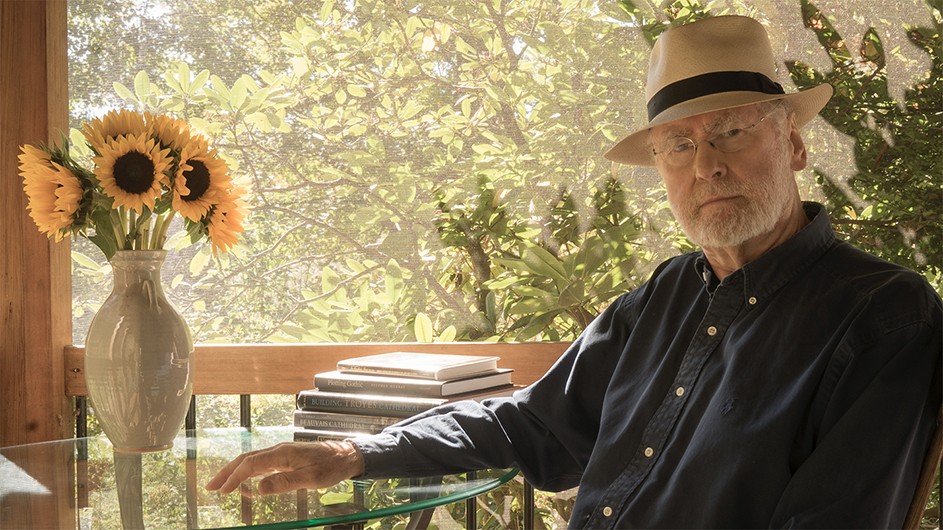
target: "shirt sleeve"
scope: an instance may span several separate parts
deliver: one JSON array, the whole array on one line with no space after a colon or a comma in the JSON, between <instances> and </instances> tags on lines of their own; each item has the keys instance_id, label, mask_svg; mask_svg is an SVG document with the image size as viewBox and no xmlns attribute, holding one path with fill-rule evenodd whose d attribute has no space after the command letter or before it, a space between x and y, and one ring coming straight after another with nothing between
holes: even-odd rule
<instances>
[{"instance_id":1,"label":"shirt sleeve","mask_svg":"<svg viewBox=\"0 0 943 530\"><path fill-rule=\"evenodd\" d=\"M937 304L930 321L906 322L889 318L879 323L869 322L870 329L859 329L837 349L810 410L807 430L797 441L793 456L793 475L780 500L771 523L772 528L900 528L906 514L936 419L941 397L941 359L943 355L941 313Z\"/></svg>"},{"instance_id":2,"label":"shirt sleeve","mask_svg":"<svg viewBox=\"0 0 943 530\"><path fill-rule=\"evenodd\" d=\"M509 398L497 398L480 402L464 401L441 406L387 428L380 434L353 440L365 458L365 477L416 476L458 472L477 469L517 466L536 488L547 491L557 491L577 486L595 444L605 392L629 330L625 313L632 297L631 293L617 300L594 321L540 380Z\"/></svg>"}]
</instances>

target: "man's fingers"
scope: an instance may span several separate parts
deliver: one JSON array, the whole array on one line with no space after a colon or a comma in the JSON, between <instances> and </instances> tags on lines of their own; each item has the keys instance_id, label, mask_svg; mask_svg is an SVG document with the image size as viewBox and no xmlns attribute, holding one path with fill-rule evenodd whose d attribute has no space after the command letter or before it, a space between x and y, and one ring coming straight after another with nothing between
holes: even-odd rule
<instances>
[{"instance_id":1,"label":"man's fingers","mask_svg":"<svg viewBox=\"0 0 943 530\"><path fill-rule=\"evenodd\" d=\"M234 469L240 465L243 460L248 454L241 454L221 468L216 474L206 485L206 489L213 491L219 490L225 483Z\"/></svg>"},{"instance_id":2,"label":"man's fingers","mask_svg":"<svg viewBox=\"0 0 943 530\"><path fill-rule=\"evenodd\" d=\"M255 476L269 473L278 469L277 463L279 459L278 452L279 446L243 454L239 456L221 469L213 479L205 486L210 490L217 490L224 495L233 491L243 482Z\"/></svg>"},{"instance_id":3,"label":"man's fingers","mask_svg":"<svg viewBox=\"0 0 943 530\"><path fill-rule=\"evenodd\" d=\"M270 448L242 454L223 467L206 485L207 490L228 494L238 488L240 484L253 477L272 474L259 482L259 493L264 494L281 493L302 488L323 487L330 486L338 482L363 473L363 457L351 442L334 442L332 443L283 443Z\"/></svg>"},{"instance_id":4,"label":"man's fingers","mask_svg":"<svg viewBox=\"0 0 943 530\"><path fill-rule=\"evenodd\" d=\"M259 493L263 495L268 495L288 492L303 488L306 486L304 478L298 471L292 472L275 473L260 480L258 486Z\"/></svg>"}]
</instances>

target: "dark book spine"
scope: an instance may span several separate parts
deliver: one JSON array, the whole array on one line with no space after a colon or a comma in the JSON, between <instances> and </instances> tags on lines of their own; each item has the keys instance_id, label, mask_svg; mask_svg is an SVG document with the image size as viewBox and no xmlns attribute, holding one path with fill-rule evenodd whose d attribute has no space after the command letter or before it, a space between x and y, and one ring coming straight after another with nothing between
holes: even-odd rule
<instances>
[{"instance_id":1,"label":"dark book spine","mask_svg":"<svg viewBox=\"0 0 943 530\"><path fill-rule=\"evenodd\" d=\"M427 410L438 404L427 401L417 401L406 398L399 400L376 400L365 397L360 397L356 394L347 394L343 396L326 396L319 392L303 392L298 395L297 402L297 407L302 410L380 416L388 416L402 418L406 418Z\"/></svg>"}]
</instances>

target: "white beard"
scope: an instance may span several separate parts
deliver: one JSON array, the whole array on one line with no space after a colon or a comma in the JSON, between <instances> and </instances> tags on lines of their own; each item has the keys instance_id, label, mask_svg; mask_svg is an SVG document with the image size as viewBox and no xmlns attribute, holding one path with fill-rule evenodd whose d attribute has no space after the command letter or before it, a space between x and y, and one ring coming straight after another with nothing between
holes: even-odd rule
<instances>
[{"instance_id":1,"label":"white beard","mask_svg":"<svg viewBox=\"0 0 943 530\"><path fill-rule=\"evenodd\" d=\"M688 200L686 204L680 205L669 197L669 201L673 214L690 240L701 247L712 248L738 246L753 238L773 231L777 223L785 217L793 203L796 191L794 176L786 165L785 152L776 155L772 167L781 174L770 174L766 179L752 179L746 183L721 178L701 186ZM722 208L715 206L709 207L709 211L700 211L697 207L710 197L739 195L743 198Z\"/></svg>"}]
</instances>

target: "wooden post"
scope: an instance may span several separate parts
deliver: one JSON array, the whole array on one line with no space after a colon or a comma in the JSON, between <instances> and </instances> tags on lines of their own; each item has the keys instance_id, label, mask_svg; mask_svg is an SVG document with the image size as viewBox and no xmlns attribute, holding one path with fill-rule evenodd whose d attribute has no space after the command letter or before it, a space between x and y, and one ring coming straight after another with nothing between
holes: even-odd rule
<instances>
[{"instance_id":1,"label":"wooden post","mask_svg":"<svg viewBox=\"0 0 943 530\"><path fill-rule=\"evenodd\" d=\"M65 394L64 349L71 341L71 290L69 242L54 244L38 231L26 211L26 198L18 172L18 153L20 144L46 142L68 128L67 79L67 3L63 1L0 1L0 235L0 404L0 445L4 446L55 439L71 436L73 421L70 403ZM70 455L61 455L61 464L38 470L21 461L20 467L33 470L33 478L55 493L15 514L0 511L15 520L0 521L2 527L68 528L76 525L72 507Z\"/></svg>"},{"instance_id":2,"label":"wooden post","mask_svg":"<svg viewBox=\"0 0 943 530\"><path fill-rule=\"evenodd\" d=\"M2 238L0 247L0 380L0 444L8 445L62 438L70 435L73 422L64 389L64 348L71 343L71 286L69 242L53 243L39 232L26 210L27 201L18 172L19 147L23 144L47 142L68 129L66 2L30 2L0 2L0 223Z\"/></svg>"}]
</instances>

